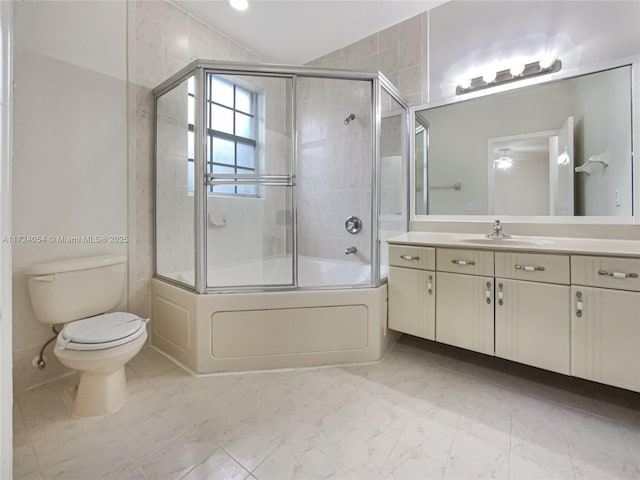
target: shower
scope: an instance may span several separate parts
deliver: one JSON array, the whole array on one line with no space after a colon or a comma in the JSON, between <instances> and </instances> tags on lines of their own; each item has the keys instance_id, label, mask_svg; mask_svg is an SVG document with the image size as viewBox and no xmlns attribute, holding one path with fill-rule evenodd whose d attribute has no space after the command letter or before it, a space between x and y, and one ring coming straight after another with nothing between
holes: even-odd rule
<instances>
[{"instance_id":1,"label":"shower","mask_svg":"<svg viewBox=\"0 0 640 480\"><path fill-rule=\"evenodd\" d=\"M156 99L155 200L155 270L152 285L152 344L196 373L318 365L332 363L379 360L396 336L386 330L387 252L385 240L408 230L408 107L392 84L380 74L301 67L231 63L197 60L153 90ZM345 109L351 114L344 120L347 130L337 122Z\"/></svg>"},{"instance_id":2,"label":"shower","mask_svg":"<svg viewBox=\"0 0 640 480\"><path fill-rule=\"evenodd\" d=\"M340 287L345 288L379 286L386 276L386 232L401 233L407 229L406 205L386 205L406 195L407 162L387 167L385 157L406 155L406 131L381 126L376 120L377 104L394 113L393 118L383 114L381 123L407 124L407 107L393 86L380 74L298 67L221 63L198 60L153 90L156 98L156 275L204 294L229 291ZM352 126L346 132L332 126L332 112L345 108L350 112L343 124ZM362 220L362 229L353 235L345 234L343 219L354 216ZM396 216L385 215L383 224L380 212L392 212Z\"/></svg>"}]
</instances>

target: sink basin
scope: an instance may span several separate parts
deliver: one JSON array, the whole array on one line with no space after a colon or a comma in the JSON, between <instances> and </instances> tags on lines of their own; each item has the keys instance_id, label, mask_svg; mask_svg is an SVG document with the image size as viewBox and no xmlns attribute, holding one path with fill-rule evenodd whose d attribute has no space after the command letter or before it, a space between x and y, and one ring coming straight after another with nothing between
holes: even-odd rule
<instances>
[{"instance_id":1,"label":"sink basin","mask_svg":"<svg viewBox=\"0 0 640 480\"><path fill-rule=\"evenodd\" d=\"M541 240L523 239L504 239L482 238L454 237L453 240L463 243L478 245L494 245L506 247L511 246L538 246L550 243L549 241L546 242Z\"/></svg>"}]
</instances>

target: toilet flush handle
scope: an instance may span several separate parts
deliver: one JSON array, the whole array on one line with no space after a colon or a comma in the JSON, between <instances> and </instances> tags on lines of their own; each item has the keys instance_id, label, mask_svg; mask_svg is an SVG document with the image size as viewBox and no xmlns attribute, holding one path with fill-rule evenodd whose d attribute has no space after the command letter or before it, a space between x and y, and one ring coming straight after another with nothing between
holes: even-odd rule
<instances>
[{"instance_id":1,"label":"toilet flush handle","mask_svg":"<svg viewBox=\"0 0 640 480\"><path fill-rule=\"evenodd\" d=\"M55 278L55 276L53 275L45 275L47 276L43 276L33 277L33 280L37 281L46 282L53 282Z\"/></svg>"}]
</instances>

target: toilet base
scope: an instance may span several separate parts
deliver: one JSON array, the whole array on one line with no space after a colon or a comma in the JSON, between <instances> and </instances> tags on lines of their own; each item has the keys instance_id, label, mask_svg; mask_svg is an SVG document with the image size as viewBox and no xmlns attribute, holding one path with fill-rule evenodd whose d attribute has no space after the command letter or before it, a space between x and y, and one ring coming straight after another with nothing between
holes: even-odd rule
<instances>
[{"instance_id":1,"label":"toilet base","mask_svg":"<svg viewBox=\"0 0 640 480\"><path fill-rule=\"evenodd\" d=\"M95 350L79 350L63 349L56 345L54 353L63 365L75 370L79 376L79 382L77 387L67 390L64 394L65 403L69 406L73 415L83 417L108 415L117 411L124 405L128 396L125 373L125 365L130 360L142 349L147 338L146 330L143 335L126 344L110 348Z\"/></svg>"},{"instance_id":2,"label":"toilet base","mask_svg":"<svg viewBox=\"0 0 640 480\"><path fill-rule=\"evenodd\" d=\"M107 373L81 372L78 386L67 390L64 396L65 404L71 407L72 415L83 417L108 415L117 411L126 403L128 396L124 366L113 372Z\"/></svg>"}]
</instances>

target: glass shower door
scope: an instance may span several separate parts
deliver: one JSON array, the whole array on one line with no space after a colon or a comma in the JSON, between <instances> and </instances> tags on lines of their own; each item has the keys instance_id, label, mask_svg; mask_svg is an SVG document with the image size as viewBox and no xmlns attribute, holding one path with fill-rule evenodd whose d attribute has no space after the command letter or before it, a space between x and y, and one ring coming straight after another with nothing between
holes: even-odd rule
<instances>
[{"instance_id":1,"label":"glass shower door","mask_svg":"<svg viewBox=\"0 0 640 480\"><path fill-rule=\"evenodd\" d=\"M295 247L293 229L293 152L292 101L293 81L291 77L281 77L219 73L208 71L205 75L205 103L204 108L205 142L206 248L207 288L255 287L260 288L279 287L295 286Z\"/></svg>"}]
</instances>

